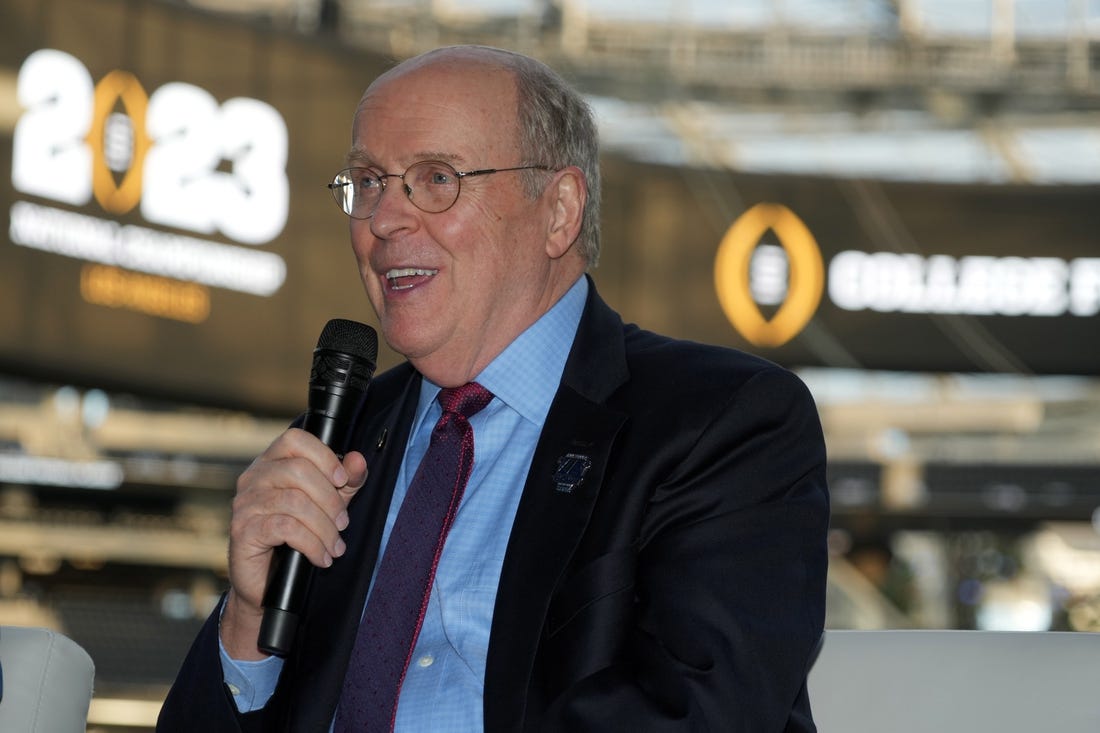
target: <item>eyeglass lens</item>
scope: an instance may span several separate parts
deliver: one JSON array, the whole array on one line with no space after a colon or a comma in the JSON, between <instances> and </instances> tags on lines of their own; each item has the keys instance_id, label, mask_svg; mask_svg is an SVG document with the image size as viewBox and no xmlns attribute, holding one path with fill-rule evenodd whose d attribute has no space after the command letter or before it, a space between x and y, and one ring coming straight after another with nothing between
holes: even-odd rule
<instances>
[{"instance_id":1,"label":"eyeglass lens","mask_svg":"<svg viewBox=\"0 0 1100 733\"><path fill-rule=\"evenodd\" d=\"M405 193L415 206L428 213L442 212L454 204L459 194L461 179L453 167L438 161L422 161L412 165L402 174L382 174L366 168L352 168L339 172L330 187L336 200L346 214L355 218L369 218L377 207L386 184L385 178L402 178Z\"/></svg>"}]
</instances>

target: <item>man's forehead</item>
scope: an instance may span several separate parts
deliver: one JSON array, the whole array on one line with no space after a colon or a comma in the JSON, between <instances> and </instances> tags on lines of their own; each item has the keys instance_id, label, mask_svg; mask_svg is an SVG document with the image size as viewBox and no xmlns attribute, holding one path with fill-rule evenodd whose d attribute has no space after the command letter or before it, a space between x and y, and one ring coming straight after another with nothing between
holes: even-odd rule
<instances>
[{"instance_id":1,"label":"man's forehead","mask_svg":"<svg viewBox=\"0 0 1100 733\"><path fill-rule=\"evenodd\" d=\"M389 159L386 164L401 163L407 165L418 160L442 160L458 167L468 162L473 148L514 148L509 131L514 130L516 122L515 86L510 74L491 75L462 73L458 70L433 64L403 74L381 78L369 87L359 102L353 122L352 145L348 158L352 165L382 163L374 158L384 151L375 148L386 146L386 155L400 155L400 160Z\"/></svg>"},{"instance_id":2,"label":"man's forehead","mask_svg":"<svg viewBox=\"0 0 1100 733\"><path fill-rule=\"evenodd\" d=\"M396 74L391 71L379 77L366 89L357 106L356 118L366 115L405 115L417 117L454 112L496 111L514 114L517 89L515 77L506 69L496 66L469 66L434 64L412 68Z\"/></svg>"}]
</instances>

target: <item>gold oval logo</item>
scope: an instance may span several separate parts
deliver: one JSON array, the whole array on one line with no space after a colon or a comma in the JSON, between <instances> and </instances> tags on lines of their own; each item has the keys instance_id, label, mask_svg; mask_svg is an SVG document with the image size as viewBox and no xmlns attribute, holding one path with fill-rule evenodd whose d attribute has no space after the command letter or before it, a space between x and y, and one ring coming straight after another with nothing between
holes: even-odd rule
<instances>
[{"instance_id":1,"label":"gold oval logo","mask_svg":"<svg viewBox=\"0 0 1100 733\"><path fill-rule=\"evenodd\" d=\"M148 97L137 78L128 72L113 69L96 85L93 120L87 139L93 154L93 193L96 199L105 210L117 214L123 214L131 210L139 203L142 190L142 173L145 154L152 144L145 131L145 125ZM117 184L108 163L105 148L105 138L107 122L117 102L121 103L132 125L131 157L128 167Z\"/></svg>"},{"instance_id":2,"label":"gold oval logo","mask_svg":"<svg viewBox=\"0 0 1100 733\"><path fill-rule=\"evenodd\" d=\"M759 203L743 213L728 229L719 246L715 263L715 286L720 304L727 318L739 333L753 345L763 347L778 347L789 341L805 327L818 307L824 289L824 266L819 248L812 234L799 217L782 204ZM769 229L774 232L788 259L788 284L786 297L772 318L767 320L750 294L750 263L754 250Z\"/></svg>"}]
</instances>

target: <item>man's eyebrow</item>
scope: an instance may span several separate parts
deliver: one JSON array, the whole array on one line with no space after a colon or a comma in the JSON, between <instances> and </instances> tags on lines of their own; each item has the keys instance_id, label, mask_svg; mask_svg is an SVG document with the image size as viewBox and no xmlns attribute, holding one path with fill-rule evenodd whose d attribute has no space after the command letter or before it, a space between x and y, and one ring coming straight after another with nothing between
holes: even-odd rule
<instances>
[{"instance_id":1,"label":"man's eyebrow","mask_svg":"<svg viewBox=\"0 0 1100 733\"><path fill-rule=\"evenodd\" d=\"M459 167L463 165L465 159L460 155L441 151L423 150L412 155L403 163L407 166L417 162L432 160L444 162ZM366 151L361 149L352 149L346 156L345 160L347 167L379 167L374 158Z\"/></svg>"},{"instance_id":2,"label":"man's eyebrow","mask_svg":"<svg viewBox=\"0 0 1100 733\"><path fill-rule=\"evenodd\" d=\"M425 151L419 154L418 160L434 160L448 163L452 165L460 165L464 162L464 158L457 154L438 151Z\"/></svg>"},{"instance_id":3,"label":"man's eyebrow","mask_svg":"<svg viewBox=\"0 0 1100 733\"><path fill-rule=\"evenodd\" d=\"M358 149L353 149L345 156L345 162L348 167L369 167L373 162L370 156L364 150Z\"/></svg>"}]
</instances>

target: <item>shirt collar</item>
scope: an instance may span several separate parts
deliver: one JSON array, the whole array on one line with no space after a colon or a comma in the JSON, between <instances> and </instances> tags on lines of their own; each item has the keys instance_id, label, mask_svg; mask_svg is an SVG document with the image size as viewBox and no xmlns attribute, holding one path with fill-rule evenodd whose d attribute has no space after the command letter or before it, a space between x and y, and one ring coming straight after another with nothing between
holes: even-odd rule
<instances>
[{"instance_id":1,"label":"shirt collar","mask_svg":"<svg viewBox=\"0 0 1100 733\"><path fill-rule=\"evenodd\" d=\"M493 395L530 422L540 425L544 422L558 387L582 314L588 291L587 278L581 276L559 301L507 346L474 380L490 391ZM441 388L427 378L423 378L417 414L417 424L431 406Z\"/></svg>"}]
</instances>

